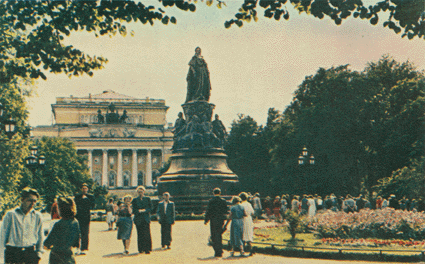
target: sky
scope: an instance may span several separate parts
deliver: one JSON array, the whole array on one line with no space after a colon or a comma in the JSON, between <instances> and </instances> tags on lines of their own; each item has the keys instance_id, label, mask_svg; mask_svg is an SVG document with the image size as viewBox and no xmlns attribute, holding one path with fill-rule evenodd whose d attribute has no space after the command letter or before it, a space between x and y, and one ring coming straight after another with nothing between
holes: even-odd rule
<instances>
[{"instance_id":1,"label":"sky","mask_svg":"<svg viewBox=\"0 0 425 264\"><path fill-rule=\"evenodd\" d=\"M227 6L220 10L215 6L208 7L204 2L198 2L196 13L181 11L176 8L164 8L168 15L177 17L177 24L164 25L158 21L153 26L134 23L128 25L128 31L134 30L135 36L95 37L93 33L83 32L73 32L65 43L80 49L88 54L105 57L109 60L104 69L95 71L92 78L87 75L69 78L64 74L47 74L47 81L39 80L36 86L37 95L29 100L30 111L29 122L30 126L51 125L54 121L50 106L55 103L57 97L85 97L108 90L138 98L164 99L169 108L166 121L173 124L186 98L186 76L189 68L188 64L197 46L201 47L203 56L208 65L212 87L210 100L215 106L214 114L218 114L226 127L230 128L232 121L238 118L238 114L249 115L260 124L266 123L268 109L272 107L282 112L290 104L294 92L306 77L315 74L318 69L349 64L351 69L361 71L370 62L378 60L387 53L399 62L411 61L419 70L425 70L425 41L417 38L409 40L382 26L383 19L375 27L365 20L350 18L337 27L330 19L319 19L303 14L301 15L289 8L291 15L289 20L276 21L262 16L264 9L259 7L259 21L246 23L240 28L234 25L229 29L224 29L224 22L233 18L241 4L241 0L227 0ZM158 1L142 1L154 4Z\"/></svg>"}]
</instances>

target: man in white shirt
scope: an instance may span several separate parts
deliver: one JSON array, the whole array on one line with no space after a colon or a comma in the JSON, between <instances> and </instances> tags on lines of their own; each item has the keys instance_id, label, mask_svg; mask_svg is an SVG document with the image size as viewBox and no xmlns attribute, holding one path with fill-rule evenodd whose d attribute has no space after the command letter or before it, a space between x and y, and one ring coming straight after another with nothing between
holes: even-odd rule
<instances>
[{"instance_id":1,"label":"man in white shirt","mask_svg":"<svg viewBox=\"0 0 425 264\"><path fill-rule=\"evenodd\" d=\"M34 189L27 187L21 193L21 206L8 211L3 219L0 236L0 247L3 251L5 247L4 256L5 263L26 264L38 264L43 252L42 245L43 241L42 226L42 217L41 213L34 210L34 206L39 198L38 192Z\"/></svg>"}]
</instances>

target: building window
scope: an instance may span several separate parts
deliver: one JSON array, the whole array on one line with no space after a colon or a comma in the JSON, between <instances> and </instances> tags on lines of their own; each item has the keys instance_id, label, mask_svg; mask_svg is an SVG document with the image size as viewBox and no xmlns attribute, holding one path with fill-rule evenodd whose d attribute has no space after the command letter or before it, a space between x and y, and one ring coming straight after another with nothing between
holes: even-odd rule
<instances>
[{"instance_id":1,"label":"building window","mask_svg":"<svg viewBox=\"0 0 425 264\"><path fill-rule=\"evenodd\" d=\"M138 164L142 164L144 162L144 158L143 157L139 157L138 160Z\"/></svg>"},{"instance_id":2,"label":"building window","mask_svg":"<svg viewBox=\"0 0 425 264\"><path fill-rule=\"evenodd\" d=\"M100 164L100 157L95 157L94 160L94 164Z\"/></svg>"},{"instance_id":3,"label":"building window","mask_svg":"<svg viewBox=\"0 0 425 264\"><path fill-rule=\"evenodd\" d=\"M109 159L109 163L112 165L114 165L114 160L115 162L114 157L110 157Z\"/></svg>"},{"instance_id":4,"label":"building window","mask_svg":"<svg viewBox=\"0 0 425 264\"><path fill-rule=\"evenodd\" d=\"M123 172L123 186L126 187L130 187L130 184L131 172L127 170Z\"/></svg>"},{"instance_id":5,"label":"building window","mask_svg":"<svg viewBox=\"0 0 425 264\"><path fill-rule=\"evenodd\" d=\"M99 171L95 171L93 177L94 181L100 186L102 185L101 178L102 180L102 173Z\"/></svg>"},{"instance_id":6,"label":"building window","mask_svg":"<svg viewBox=\"0 0 425 264\"><path fill-rule=\"evenodd\" d=\"M108 181L108 186L112 188L116 186L116 172L111 170L112 171L109 171L108 180L109 182Z\"/></svg>"},{"instance_id":7,"label":"building window","mask_svg":"<svg viewBox=\"0 0 425 264\"><path fill-rule=\"evenodd\" d=\"M124 165L125 164L129 164L130 159L128 158L130 157L124 157L123 160Z\"/></svg>"},{"instance_id":8,"label":"building window","mask_svg":"<svg viewBox=\"0 0 425 264\"><path fill-rule=\"evenodd\" d=\"M158 162L158 158L156 157L154 157L152 161L152 162L155 166Z\"/></svg>"},{"instance_id":9,"label":"building window","mask_svg":"<svg viewBox=\"0 0 425 264\"><path fill-rule=\"evenodd\" d=\"M144 175L142 171L139 171L138 174L138 186L143 185L144 185Z\"/></svg>"}]
</instances>

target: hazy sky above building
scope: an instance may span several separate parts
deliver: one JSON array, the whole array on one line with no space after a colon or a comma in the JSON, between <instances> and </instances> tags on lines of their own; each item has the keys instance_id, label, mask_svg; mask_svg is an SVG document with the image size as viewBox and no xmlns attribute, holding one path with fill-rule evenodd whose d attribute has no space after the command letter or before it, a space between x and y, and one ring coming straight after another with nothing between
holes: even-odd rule
<instances>
[{"instance_id":1,"label":"hazy sky above building","mask_svg":"<svg viewBox=\"0 0 425 264\"><path fill-rule=\"evenodd\" d=\"M104 69L94 72L94 77L84 76L68 78L65 74L48 74L46 82L40 79L37 84L37 96L30 100L30 115L29 122L31 126L48 125L52 123L51 107L56 101L56 97L85 97L91 94L98 94L108 90L138 98L164 99L170 108L167 115L167 122L173 123L186 97L186 77L188 70L188 64L197 46L202 47L202 53L209 67L212 88L210 102L216 105L214 113L219 115L226 127L230 127L231 123L239 113L251 116L260 124L265 124L269 107L283 111L293 98L293 93L302 82L306 76L314 75L320 67L327 68L334 66L350 64L352 70L362 70L368 62L379 60L385 54L389 54L399 62L410 61L420 70L425 70L425 41L418 39L409 40L382 26L383 19L374 27L367 20L350 19L337 26L329 19L320 20L312 16L300 15L290 8L291 16L289 20L276 21L263 17L263 9L259 8L259 22L245 23L242 29L234 25L229 29L224 29L224 22L233 18L242 1L226 1L227 7L219 9L214 5L208 8L204 2L198 2L196 12L186 12L173 8L164 8L168 15L175 15L178 24L166 26L157 21L154 26L135 23L128 24L128 30L135 30L135 36L95 37L93 33L83 32L73 33L66 43L71 44L90 55L103 56L109 60Z\"/></svg>"}]
</instances>

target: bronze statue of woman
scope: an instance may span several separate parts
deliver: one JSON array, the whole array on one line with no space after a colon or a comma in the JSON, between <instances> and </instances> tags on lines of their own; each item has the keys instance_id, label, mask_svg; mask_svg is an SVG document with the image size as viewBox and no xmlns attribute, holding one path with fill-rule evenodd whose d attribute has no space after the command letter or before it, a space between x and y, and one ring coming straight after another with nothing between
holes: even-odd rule
<instances>
[{"instance_id":1,"label":"bronze statue of woman","mask_svg":"<svg viewBox=\"0 0 425 264\"><path fill-rule=\"evenodd\" d=\"M192 101L209 101L211 88L209 72L208 69L207 64L201 55L201 48L197 47L195 50L195 54L192 58L189 63L190 68L187 77L187 95L185 103Z\"/></svg>"}]
</instances>

